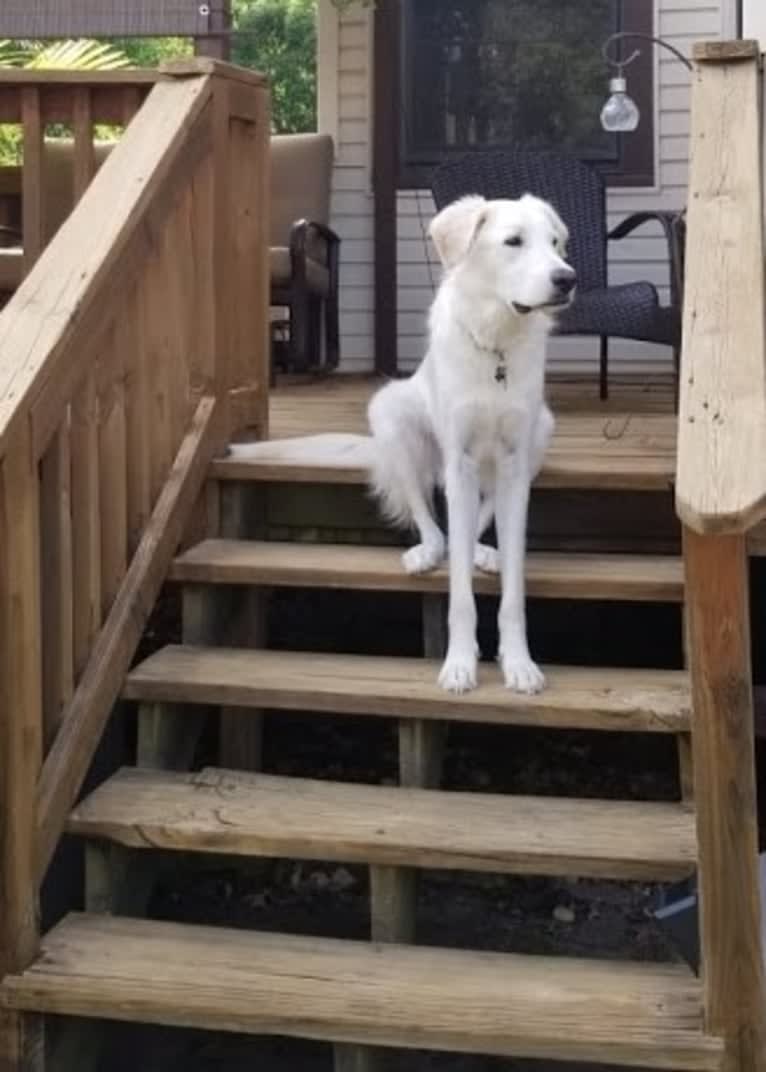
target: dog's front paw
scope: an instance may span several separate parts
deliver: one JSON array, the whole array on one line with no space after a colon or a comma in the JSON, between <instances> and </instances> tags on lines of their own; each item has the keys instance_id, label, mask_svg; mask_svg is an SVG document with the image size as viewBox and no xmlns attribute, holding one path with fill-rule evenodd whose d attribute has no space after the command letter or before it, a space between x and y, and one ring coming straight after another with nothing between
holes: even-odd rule
<instances>
[{"instance_id":1,"label":"dog's front paw","mask_svg":"<svg viewBox=\"0 0 766 1072\"><path fill-rule=\"evenodd\" d=\"M477 684L477 668L478 660L476 655L456 653L448 655L443 665L438 679L441 687L447 691L459 694L469 691L475 688Z\"/></svg>"},{"instance_id":2,"label":"dog's front paw","mask_svg":"<svg viewBox=\"0 0 766 1072\"><path fill-rule=\"evenodd\" d=\"M475 547L474 556L474 564L476 568L485 573L496 574L500 572L500 564L498 550L486 544L477 543Z\"/></svg>"},{"instance_id":3,"label":"dog's front paw","mask_svg":"<svg viewBox=\"0 0 766 1072\"><path fill-rule=\"evenodd\" d=\"M445 556L446 550L444 540L440 542L419 543L402 554L402 562L406 572L412 574L428 572L437 568L442 562Z\"/></svg>"},{"instance_id":4,"label":"dog's front paw","mask_svg":"<svg viewBox=\"0 0 766 1072\"><path fill-rule=\"evenodd\" d=\"M545 687L545 679L542 672L527 653L511 653L507 655L501 655L500 660L506 687L514 691L525 694L532 694L540 692Z\"/></svg>"}]
</instances>

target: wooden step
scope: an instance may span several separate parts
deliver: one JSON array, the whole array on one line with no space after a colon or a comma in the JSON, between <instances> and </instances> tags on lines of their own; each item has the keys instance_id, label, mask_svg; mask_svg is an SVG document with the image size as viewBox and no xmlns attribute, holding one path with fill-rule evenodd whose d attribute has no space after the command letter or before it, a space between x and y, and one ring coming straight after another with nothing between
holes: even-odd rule
<instances>
[{"instance_id":1,"label":"wooden step","mask_svg":"<svg viewBox=\"0 0 766 1072\"><path fill-rule=\"evenodd\" d=\"M651 491L669 491L675 478L675 444L673 436L663 438L661 442L642 443L640 437L627 443L619 435L632 418L626 417L616 423L613 438L601 433L584 443L580 437L563 435L561 427L535 486L543 488ZM366 484L373 443L368 436L342 433L326 433L318 435L232 446L229 455L213 462L212 475L221 480L300 483Z\"/></svg>"},{"instance_id":2,"label":"wooden step","mask_svg":"<svg viewBox=\"0 0 766 1072\"><path fill-rule=\"evenodd\" d=\"M495 664L481 663L478 689L465 695L448 694L437 685L438 663L423 659L169 646L149 657L129 674L124 691L125 698L150 702L188 703L391 717L432 718L453 721L606 730L625 730L678 733L690 730L690 694L687 674L679 671L558 667L546 669L548 686L538 695L527 696L507 691Z\"/></svg>"},{"instance_id":3,"label":"wooden step","mask_svg":"<svg viewBox=\"0 0 766 1072\"><path fill-rule=\"evenodd\" d=\"M606 1062L648 1068L712 1072L722 1067L721 1041L702 1034L701 985L684 966L607 962L364 943L102 916L71 915L44 938L40 957L24 974L7 977L0 992L2 1003L11 1009L257 1034L270 1034L377 1045L571 1061Z\"/></svg>"},{"instance_id":4,"label":"wooden step","mask_svg":"<svg viewBox=\"0 0 766 1072\"><path fill-rule=\"evenodd\" d=\"M171 572L172 580L195 583L244 584L289 587L438 593L447 591L448 577L446 568L415 576L404 571L399 549L369 546L263 542L210 539L199 544L176 559ZM684 593L682 559L671 556L615 554L568 554L537 552L527 555L527 595L538 598L682 602ZM475 591L482 594L498 594L499 577L476 570L474 578Z\"/></svg>"},{"instance_id":5,"label":"wooden step","mask_svg":"<svg viewBox=\"0 0 766 1072\"><path fill-rule=\"evenodd\" d=\"M68 824L69 833L110 840L129 847L406 866L422 868L643 880L679 880L692 874L697 857L693 810L678 804L496 795L341 783L209 769L194 774L125 768L103 784L74 810Z\"/></svg>"}]
</instances>

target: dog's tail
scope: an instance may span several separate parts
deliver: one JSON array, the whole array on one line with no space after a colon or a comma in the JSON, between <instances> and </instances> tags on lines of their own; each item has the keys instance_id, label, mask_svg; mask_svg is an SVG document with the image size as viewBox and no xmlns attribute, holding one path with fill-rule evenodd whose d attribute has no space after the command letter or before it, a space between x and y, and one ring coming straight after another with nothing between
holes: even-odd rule
<instances>
[{"instance_id":1,"label":"dog's tail","mask_svg":"<svg viewBox=\"0 0 766 1072\"><path fill-rule=\"evenodd\" d=\"M437 468L434 446L421 412L419 400L414 399L405 381L392 381L379 391L371 400L368 411L368 419L374 442L369 478L369 486L386 521L396 527L411 528L415 523L415 510L418 504L430 509Z\"/></svg>"},{"instance_id":2,"label":"dog's tail","mask_svg":"<svg viewBox=\"0 0 766 1072\"><path fill-rule=\"evenodd\" d=\"M371 465L369 477L370 492L377 502L379 510L386 522L395 527L405 529L413 527L414 521L410 504L404 494L401 486L396 479L396 471L386 458L384 451L378 450Z\"/></svg>"}]
</instances>

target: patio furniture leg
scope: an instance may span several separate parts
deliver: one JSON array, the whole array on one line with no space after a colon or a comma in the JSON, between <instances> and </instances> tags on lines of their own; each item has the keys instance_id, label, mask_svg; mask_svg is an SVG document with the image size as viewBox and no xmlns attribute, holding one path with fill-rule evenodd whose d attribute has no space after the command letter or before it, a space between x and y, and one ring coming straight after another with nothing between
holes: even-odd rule
<instances>
[{"instance_id":1,"label":"patio furniture leg","mask_svg":"<svg viewBox=\"0 0 766 1072\"><path fill-rule=\"evenodd\" d=\"M294 289L291 295L290 308L289 370L293 372L305 370L309 363L309 342L311 330L310 317L310 295L304 289Z\"/></svg>"},{"instance_id":2,"label":"patio furniture leg","mask_svg":"<svg viewBox=\"0 0 766 1072\"><path fill-rule=\"evenodd\" d=\"M673 349L674 373L674 409L677 414L679 407L680 377L680 361L681 355L680 346L675 346Z\"/></svg>"},{"instance_id":3,"label":"patio furniture leg","mask_svg":"<svg viewBox=\"0 0 766 1072\"><path fill-rule=\"evenodd\" d=\"M325 325L325 338L326 352L325 357L327 370L337 368L340 356L339 306L337 291L328 297L324 305Z\"/></svg>"},{"instance_id":4,"label":"patio furniture leg","mask_svg":"<svg viewBox=\"0 0 766 1072\"><path fill-rule=\"evenodd\" d=\"M600 342L600 396L601 400L606 400L608 396L608 337L601 335Z\"/></svg>"},{"instance_id":5,"label":"patio furniture leg","mask_svg":"<svg viewBox=\"0 0 766 1072\"><path fill-rule=\"evenodd\" d=\"M323 348L324 344L323 331L323 299L312 295L309 300L310 318L310 326L308 344L308 358L307 367L317 372L324 371Z\"/></svg>"}]
</instances>

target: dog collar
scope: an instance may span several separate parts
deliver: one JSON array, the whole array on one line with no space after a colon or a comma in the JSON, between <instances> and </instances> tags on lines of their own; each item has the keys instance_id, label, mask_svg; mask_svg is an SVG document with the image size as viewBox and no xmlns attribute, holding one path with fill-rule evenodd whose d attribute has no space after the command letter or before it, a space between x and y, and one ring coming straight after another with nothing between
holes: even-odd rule
<instances>
[{"instance_id":1,"label":"dog collar","mask_svg":"<svg viewBox=\"0 0 766 1072\"><path fill-rule=\"evenodd\" d=\"M480 343L473 333L464 325L458 321L459 325L476 349L493 357L496 362L494 377L495 382L507 388L507 352L496 347L490 347Z\"/></svg>"}]
</instances>

